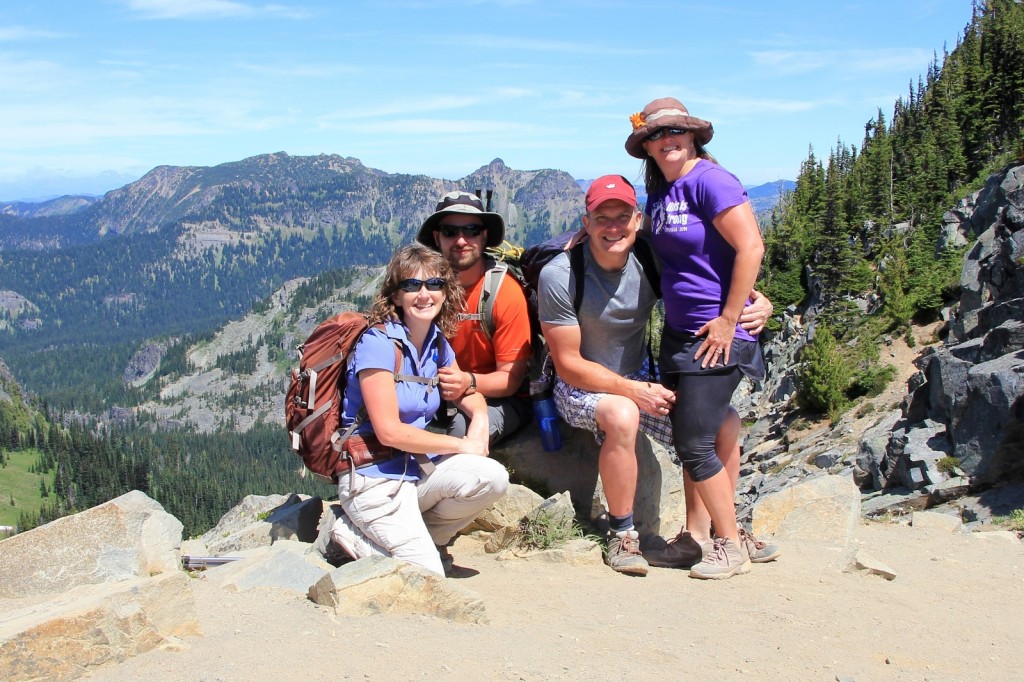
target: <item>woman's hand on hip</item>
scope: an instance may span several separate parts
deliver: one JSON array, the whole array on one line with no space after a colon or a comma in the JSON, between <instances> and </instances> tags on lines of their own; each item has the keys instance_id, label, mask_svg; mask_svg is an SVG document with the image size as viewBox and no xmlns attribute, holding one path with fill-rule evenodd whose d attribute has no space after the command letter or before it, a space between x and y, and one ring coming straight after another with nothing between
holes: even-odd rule
<instances>
[{"instance_id":1,"label":"woman's hand on hip","mask_svg":"<svg viewBox=\"0 0 1024 682\"><path fill-rule=\"evenodd\" d=\"M703 356L702 369L728 363L730 355L732 341L735 335L735 322L731 322L722 317L717 317L702 326L697 332L697 336L705 336L704 342L700 346L694 356L694 360L700 360Z\"/></svg>"}]
</instances>

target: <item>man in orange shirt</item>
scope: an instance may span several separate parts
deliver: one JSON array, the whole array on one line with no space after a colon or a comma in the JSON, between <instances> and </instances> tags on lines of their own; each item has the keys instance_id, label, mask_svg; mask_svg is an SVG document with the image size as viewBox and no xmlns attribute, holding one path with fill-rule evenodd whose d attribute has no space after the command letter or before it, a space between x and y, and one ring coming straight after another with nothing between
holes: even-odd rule
<instances>
[{"instance_id":1,"label":"man in orange shirt","mask_svg":"<svg viewBox=\"0 0 1024 682\"><path fill-rule=\"evenodd\" d=\"M436 205L435 212L424 221L417 236L417 241L440 252L452 265L466 293L466 305L455 336L450 340L461 371L443 368L438 371L443 400L450 401L477 391L487 398L490 425L490 441L492 445L509 435L530 419L532 405L521 389L528 370L531 354L530 327L525 296L519 283L507 272L497 292L493 308L493 333L488 335L481 320L480 301L486 274L492 265L484 254L484 248L499 246L504 238L504 222L500 214L484 211L480 198L469 192L454 191L444 195ZM466 418L461 412L456 414L447 432L452 435L463 436L466 430Z\"/></svg>"}]
</instances>

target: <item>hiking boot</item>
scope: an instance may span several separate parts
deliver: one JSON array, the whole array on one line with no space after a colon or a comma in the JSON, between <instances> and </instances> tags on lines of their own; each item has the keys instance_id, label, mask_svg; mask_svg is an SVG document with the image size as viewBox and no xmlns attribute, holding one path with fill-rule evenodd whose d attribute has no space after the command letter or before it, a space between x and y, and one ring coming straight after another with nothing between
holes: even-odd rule
<instances>
[{"instance_id":1,"label":"hiking boot","mask_svg":"<svg viewBox=\"0 0 1024 682\"><path fill-rule=\"evenodd\" d=\"M727 538L716 538L711 552L699 563L693 566L690 571L690 577L702 579L726 579L738 574L746 573L750 571L751 564L745 548L742 544L738 544Z\"/></svg>"},{"instance_id":2,"label":"hiking boot","mask_svg":"<svg viewBox=\"0 0 1024 682\"><path fill-rule=\"evenodd\" d=\"M327 562L336 567L353 559L348 553L333 537L333 530L339 516L342 512L340 505L326 505L318 529L318 537L312 546Z\"/></svg>"},{"instance_id":3,"label":"hiking boot","mask_svg":"<svg viewBox=\"0 0 1024 682\"><path fill-rule=\"evenodd\" d=\"M453 577L455 570L454 558L451 555L446 545L435 545L441 560L442 566L446 577Z\"/></svg>"},{"instance_id":4,"label":"hiking boot","mask_svg":"<svg viewBox=\"0 0 1024 682\"><path fill-rule=\"evenodd\" d=\"M750 559L751 563L766 563L774 560L782 553L777 545L767 543L758 539L741 527L739 530L739 535L740 543L744 545Z\"/></svg>"},{"instance_id":5,"label":"hiking boot","mask_svg":"<svg viewBox=\"0 0 1024 682\"><path fill-rule=\"evenodd\" d=\"M650 566L669 568L681 568L688 569L702 560L711 550L713 546L713 542L709 540L704 543L697 542L689 531L681 530L676 536L666 542L663 547L644 552L644 556Z\"/></svg>"},{"instance_id":6,"label":"hiking boot","mask_svg":"<svg viewBox=\"0 0 1024 682\"><path fill-rule=\"evenodd\" d=\"M618 572L631 575L645 576L648 572L648 564L640 550L639 536L636 530L629 530L609 534L608 539L605 561L612 569Z\"/></svg>"}]
</instances>

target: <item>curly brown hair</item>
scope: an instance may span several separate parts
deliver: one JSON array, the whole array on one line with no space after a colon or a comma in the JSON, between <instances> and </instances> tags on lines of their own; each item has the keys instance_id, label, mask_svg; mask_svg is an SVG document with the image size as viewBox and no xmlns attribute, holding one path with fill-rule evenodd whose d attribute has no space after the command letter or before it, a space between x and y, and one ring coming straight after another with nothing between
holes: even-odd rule
<instances>
[{"instance_id":1,"label":"curly brown hair","mask_svg":"<svg viewBox=\"0 0 1024 682\"><path fill-rule=\"evenodd\" d=\"M445 295L440 312L434 321L446 337L450 338L454 335L458 321L458 316L465 307L465 294L449 262L438 252L417 243L404 246L396 252L387 265L383 280L369 312L369 324L377 324L389 320L402 320L402 310L394 304L393 297L399 290L398 285L402 280L415 277L421 268L425 278L439 277L445 280L443 291Z\"/></svg>"}]
</instances>

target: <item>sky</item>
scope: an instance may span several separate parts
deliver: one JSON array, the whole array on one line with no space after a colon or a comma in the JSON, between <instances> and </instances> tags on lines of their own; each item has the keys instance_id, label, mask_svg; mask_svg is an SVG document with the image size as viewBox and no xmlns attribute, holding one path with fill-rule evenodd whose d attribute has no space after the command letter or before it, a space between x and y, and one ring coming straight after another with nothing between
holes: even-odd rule
<instances>
[{"instance_id":1,"label":"sky","mask_svg":"<svg viewBox=\"0 0 1024 682\"><path fill-rule=\"evenodd\" d=\"M796 177L810 145L821 159L838 143L860 145L866 122L880 110L890 119L894 104L945 49L952 50L970 19L971 0L800 0L719 2L584 0L276 0L1 0L0 9L0 200L32 199L71 193L99 194L131 182L158 165L211 166L279 150L294 155L340 154L389 173L423 174L455 181L498 158L517 170L562 169L580 180L614 172L638 180L641 164L622 147L631 129L628 117L656 97L678 97L694 116L712 121L716 134L707 148L747 186Z\"/></svg>"}]
</instances>

